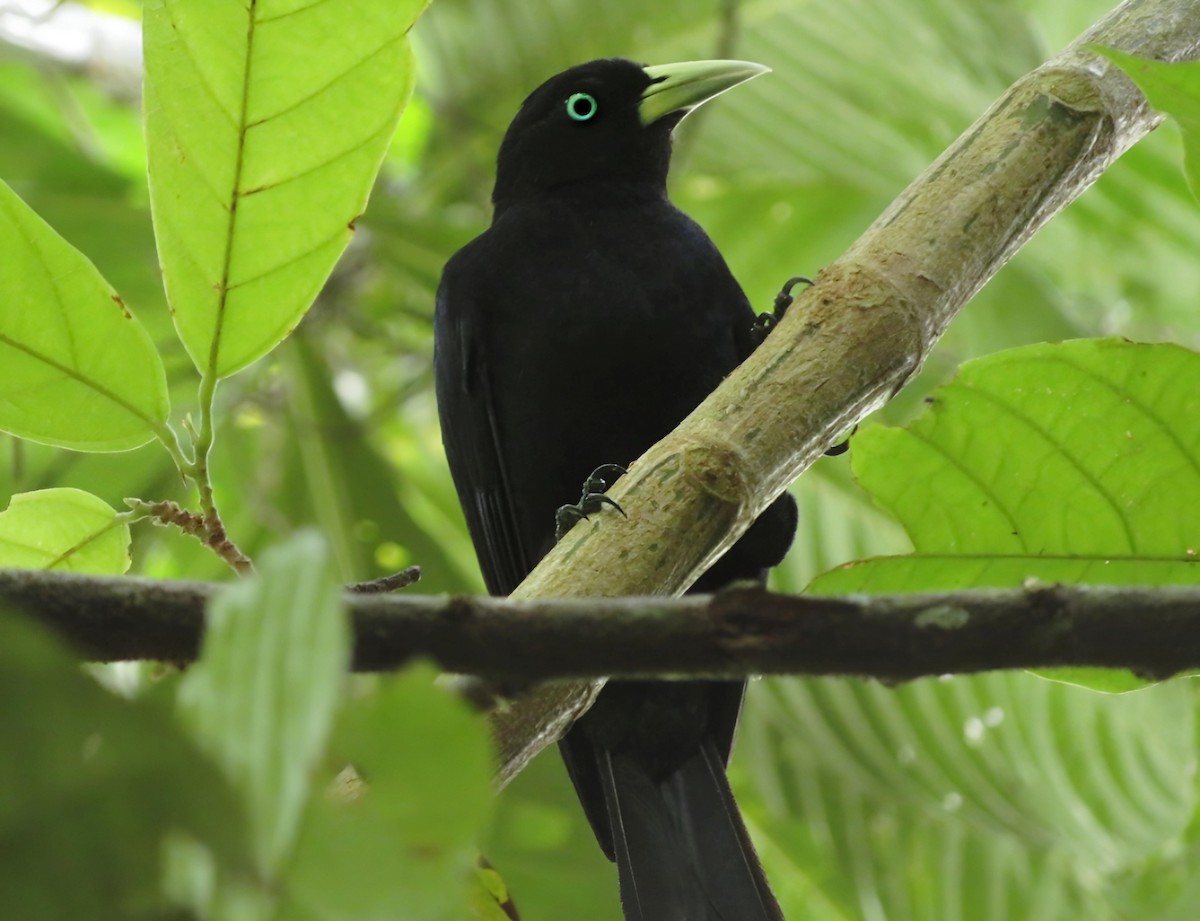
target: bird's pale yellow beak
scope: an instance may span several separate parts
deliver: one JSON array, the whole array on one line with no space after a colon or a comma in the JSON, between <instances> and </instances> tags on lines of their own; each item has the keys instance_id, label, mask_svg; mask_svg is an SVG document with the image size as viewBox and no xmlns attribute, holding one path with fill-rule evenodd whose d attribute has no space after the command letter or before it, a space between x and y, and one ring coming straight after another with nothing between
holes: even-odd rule
<instances>
[{"instance_id":1,"label":"bird's pale yellow beak","mask_svg":"<svg viewBox=\"0 0 1200 921\"><path fill-rule=\"evenodd\" d=\"M769 71L766 66L742 61L712 60L648 66L643 68L653 82L644 90L639 107L639 116L643 125L648 125L669 114L681 111L685 114L732 87Z\"/></svg>"}]
</instances>

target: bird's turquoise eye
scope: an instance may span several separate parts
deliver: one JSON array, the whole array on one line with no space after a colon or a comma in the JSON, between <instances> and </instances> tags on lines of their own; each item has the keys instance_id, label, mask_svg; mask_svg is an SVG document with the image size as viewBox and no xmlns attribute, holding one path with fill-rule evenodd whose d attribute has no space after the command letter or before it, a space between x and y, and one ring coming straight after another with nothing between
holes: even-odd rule
<instances>
[{"instance_id":1,"label":"bird's turquoise eye","mask_svg":"<svg viewBox=\"0 0 1200 921\"><path fill-rule=\"evenodd\" d=\"M573 120L583 122L591 119L598 112L598 103L594 97L586 93L575 93L568 97L566 104L566 110L569 117Z\"/></svg>"}]
</instances>

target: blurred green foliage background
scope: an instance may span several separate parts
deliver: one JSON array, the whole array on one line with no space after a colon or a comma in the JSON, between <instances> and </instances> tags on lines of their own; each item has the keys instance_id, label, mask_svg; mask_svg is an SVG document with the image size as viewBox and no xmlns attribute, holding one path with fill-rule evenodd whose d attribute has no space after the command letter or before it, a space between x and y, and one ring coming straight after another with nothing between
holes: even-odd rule
<instances>
[{"instance_id":1,"label":"blurred green foliage background","mask_svg":"<svg viewBox=\"0 0 1200 921\"><path fill-rule=\"evenodd\" d=\"M547 76L593 56L619 55L650 63L723 56L759 61L775 71L689 118L679 133L671 190L676 203L707 227L755 304L765 310L785 277L814 273L837 256L897 194L1006 88L1109 11L1109 0L731 0L584 3L577 0L435 0L413 31L421 75L365 217L315 308L284 347L222 385L214 475L229 531L250 555L303 525L314 524L330 538L341 578L358 581L420 563L423 592L479 592L482 585L441 451L430 378L433 294L447 256L487 226L494 151L521 98ZM1200 883L1188 869L1200 855L1196 808L1195 691L1184 682L1112 699L1023 675L993 675L888 689L841 681L774 679L752 687L732 774L788 916L821 919L1193 918ZM1134 148L1005 267L953 324L917 381L880 413L891 422L909 419L928 391L969 357L1031 342L1108 334L1200 344L1200 217L1183 181L1177 130L1168 125ZM137 101L111 92L104 82L0 45L0 177L99 267L150 330L166 359L177 413L194 402L195 374L173 332L154 256ZM547 752L505 791L486 851L527 918L618 919L614 872L596 849L554 752ZM817 573L848 560L909 549L905 533L854 486L845 457L824 459L795 485L803 526L775 586L798 591ZM122 497L183 498L168 459L153 445L125 455L82 455L0 437L0 496L57 485L80 486L119 508ZM184 537L142 525L135 534L135 572L166 578L227 578L220 562Z\"/></svg>"}]
</instances>

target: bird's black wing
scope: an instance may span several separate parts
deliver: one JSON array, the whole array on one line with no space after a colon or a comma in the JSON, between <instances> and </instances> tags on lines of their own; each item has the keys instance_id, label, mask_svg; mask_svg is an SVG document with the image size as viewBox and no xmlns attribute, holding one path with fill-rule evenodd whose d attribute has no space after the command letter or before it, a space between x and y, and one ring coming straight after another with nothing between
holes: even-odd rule
<instances>
[{"instance_id":1,"label":"bird's black wing","mask_svg":"<svg viewBox=\"0 0 1200 921\"><path fill-rule=\"evenodd\" d=\"M514 495L503 451L495 396L490 380L487 342L482 321L489 285L474 269L469 246L447 265L437 295L435 314L435 385L445 452L489 593L507 596L524 578L537 561L523 545L512 503Z\"/></svg>"}]
</instances>

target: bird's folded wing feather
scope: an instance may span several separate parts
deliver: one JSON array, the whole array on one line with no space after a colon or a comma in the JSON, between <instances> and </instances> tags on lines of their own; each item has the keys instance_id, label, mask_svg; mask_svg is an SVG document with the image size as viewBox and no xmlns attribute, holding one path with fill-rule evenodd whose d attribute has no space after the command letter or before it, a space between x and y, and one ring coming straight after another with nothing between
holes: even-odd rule
<instances>
[{"instance_id":1,"label":"bird's folded wing feather","mask_svg":"<svg viewBox=\"0 0 1200 921\"><path fill-rule=\"evenodd\" d=\"M474 311L457 302L451 312L442 299L449 297L462 298L461 293L440 291L438 295L438 348L441 352L435 368L444 447L488 590L493 594L508 595L524 578L537 560L529 560L519 532L498 423L495 401L488 374L484 342L477 324L472 322Z\"/></svg>"}]
</instances>

